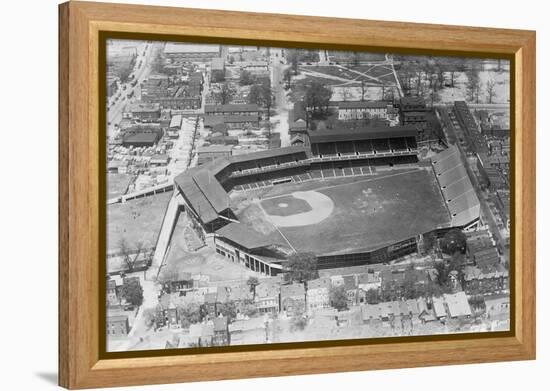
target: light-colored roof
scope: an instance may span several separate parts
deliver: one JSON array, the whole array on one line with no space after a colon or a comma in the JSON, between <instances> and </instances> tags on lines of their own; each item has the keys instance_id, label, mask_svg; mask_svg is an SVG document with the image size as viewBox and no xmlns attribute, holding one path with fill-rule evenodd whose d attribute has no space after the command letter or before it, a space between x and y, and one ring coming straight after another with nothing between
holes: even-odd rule
<instances>
[{"instance_id":1,"label":"light-colored roof","mask_svg":"<svg viewBox=\"0 0 550 391\"><path fill-rule=\"evenodd\" d=\"M468 316L472 315L471 309L469 304L465 293L463 291L453 294L444 294L444 298L448 308L451 317Z\"/></svg>"}]
</instances>

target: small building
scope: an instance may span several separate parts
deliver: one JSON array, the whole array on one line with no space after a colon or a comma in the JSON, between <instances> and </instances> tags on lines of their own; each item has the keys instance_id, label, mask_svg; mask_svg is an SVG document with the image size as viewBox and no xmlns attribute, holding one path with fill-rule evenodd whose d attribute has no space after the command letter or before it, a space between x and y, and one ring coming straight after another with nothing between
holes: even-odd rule
<instances>
[{"instance_id":1,"label":"small building","mask_svg":"<svg viewBox=\"0 0 550 391\"><path fill-rule=\"evenodd\" d=\"M160 114L161 112L159 103L146 103L138 102L130 105L128 111L130 112L133 119L138 120L142 122L152 122L160 120Z\"/></svg>"},{"instance_id":2,"label":"small building","mask_svg":"<svg viewBox=\"0 0 550 391\"><path fill-rule=\"evenodd\" d=\"M266 280L261 282L256 287L255 303L256 307L261 314L269 313L274 314L279 312L280 287L278 282L270 282L270 280Z\"/></svg>"},{"instance_id":3,"label":"small building","mask_svg":"<svg viewBox=\"0 0 550 391\"><path fill-rule=\"evenodd\" d=\"M338 119L342 121L356 120L360 120L368 118L372 118L387 119L388 108L392 108L392 105L385 101L346 101L338 103Z\"/></svg>"},{"instance_id":4,"label":"small building","mask_svg":"<svg viewBox=\"0 0 550 391\"><path fill-rule=\"evenodd\" d=\"M228 321L227 317L218 317L213 319L213 331L212 346L226 346L230 344L230 335L228 325Z\"/></svg>"},{"instance_id":5,"label":"small building","mask_svg":"<svg viewBox=\"0 0 550 391\"><path fill-rule=\"evenodd\" d=\"M166 154L156 154L151 157L149 164L152 167L162 167L167 166L170 160L170 157Z\"/></svg>"},{"instance_id":6,"label":"small building","mask_svg":"<svg viewBox=\"0 0 550 391\"><path fill-rule=\"evenodd\" d=\"M469 318L472 314L471 309L466 296L465 292L461 291L453 294L443 294L444 298L449 314L451 318Z\"/></svg>"},{"instance_id":7,"label":"small building","mask_svg":"<svg viewBox=\"0 0 550 391\"><path fill-rule=\"evenodd\" d=\"M220 57L216 57L211 60L211 82L219 82L224 81L225 77L225 62L223 58Z\"/></svg>"},{"instance_id":8,"label":"small building","mask_svg":"<svg viewBox=\"0 0 550 391\"><path fill-rule=\"evenodd\" d=\"M445 302L443 298L441 297L432 297L432 302L434 313L437 319L441 320L445 320L447 317L447 313L445 307Z\"/></svg>"},{"instance_id":9,"label":"small building","mask_svg":"<svg viewBox=\"0 0 550 391\"><path fill-rule=\"evenodd\" d=\"M174 61L187 62L193 62L202 63L211 61L213 58L220 57L221 53L221 46L216 44L199 44L177 43L169 43L164 46L164 53L166 57Z\"/></svg>"},{"instance_id":10,"label":"small building","mask_svg":"<svg viewBox=\"0 0 550 391\"><path fill-rule=\"evenodd\" d=\"M287 316L291 316L301 314L305 311L305 292L304 285L299 283L292 283L290 284L281 286L280 305L280 311L285 312Z\"/></svg>"},{"instance_id":11,"label":"small building","mask_svg":"<svg viewBox=\"0 0 550 391\"><path fill-rule=\"evenodd\" d=\"M160 129L152 128L144 129L140 129L130 130L126 131L122 137L122 145L125 147L150 147L156 145L162 136L162 132Z\"/></svg>"},{"instance_id":12,"label":"small building","mask_svg":"<svg viewBox=\"0 0 550 391\"><path fill-rule=\"evenodd\" d=\"M331 286L331 279L328 277L323 277L314 280L308 281L307 300L308 309L311 310L316 310L316 309L329 307L330 303L329 293Z\"/></svg>"},{"instance_id":13,"label":"small building","mask_svg":"<svg viewBox=\"0 0 550 391\"><path fill-rule=\"evenodd\" d=\"M197 149L198 161L199 165L209 162L217 158L222 157L228 157L232 155L233 145L211 145L209 146L202 146Z\"/></svg>"},{"instance_id":14,"label":"small building","mask_svg":"<svg viewBox=\"0 0 550 391\"><path fill-rule=\"evenodd\" d=\"M130 330L129 321L127 315L115 315L111 316L108 316L106 320L107 332L107 337L122 337L127 336Z\"/></svg>"},{"instance_id":15,"label":"small building","mask_svg":"<svg viewBox=\"0 0 550 391\"><path fill-rule=\"evenodd\" d=\"M257 117L259 117L261 113L260 107L256 104L224 104L222 105L205 105L205 115L247 115Z\"/></svg>"}]
</instances>

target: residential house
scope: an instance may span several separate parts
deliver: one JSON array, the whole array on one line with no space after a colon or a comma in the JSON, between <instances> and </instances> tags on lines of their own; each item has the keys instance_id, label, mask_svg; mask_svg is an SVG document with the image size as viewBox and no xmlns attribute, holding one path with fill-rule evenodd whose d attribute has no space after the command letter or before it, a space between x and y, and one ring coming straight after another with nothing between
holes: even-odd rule
<instances>
[{"instance_id":1,"label":"residential house","mask_svg":"<svg viewBox=\"0 0 550 391\"><path fill-rule=\"evenodd\" d=\"M157 103L150 103L138 102L130 105L128 111L130 112L133 119L143 122L152 122L160 120L160 105Z\"/></svg>"},{"instance_id":2,"label":"residential house","mask_svg":"<svg viewBox=\"0 0 550 391\"><path fill-rule=\"evenodd\" d=\"M278 282L270 282L270 279L265 281L261 281L259 285L256 286L255 304L261 314L269 313L274 314L279 313L280 286Z\"/></svg>"},{"instance_id":3,"label":"residential house","mask_svg":"<svg viewBox=\"0 0 550 391\"><path fill-rule=\"evenodd\" d=\"M284 312L287 316L291 316L304 313L305 307L305 292L304 285L300 283L293 283L281 286L280 305L280 312Z\"/></svg>"},{"instance_id":4,"label":"residential house","mask_svg":"<svg viewBox=\"0 0 550 391\"><path fill-rule=\"evenodd\" d=\"M238 318L243 315L245 305L252 303L253 295L250 289L250 285L245 284L233 287L227 289L227 301L230 301L234 303L236 308Z\"/></svg>"},{"instance_id":5,"label":"residential house","mask_svg":"<svg viewBox=\"0 0 550 391\"><path fill-rule=\"evenodd\" d=\"M344 101L338 103L338 119L342 121L356 120L360 120L368 118L372 118L387 119L387 115L388 109L394 107L386 101Z\"/></svg>"},{"instance_id":6,"label":"residential house","mask_svg":"<svg viewBox=\"0 0 550 391\"><path fill-rule=\"evenodd\" d=\"M350 305L356 305L358 302L358 288L356 280L355 275L349 275L347 276L343 276L343 284L347 297L349 306Z\"/></svg>"},{"instance_id":7,"label":"residential house","mask_svg":"<svg viewBox=\"0 0 550 391\"><path fill-rule=\"evenodd\" d=\"M127 336L130 330L129 321L127 315L113 315L107 317L106 322L106 329L108 337L122 337Z\"/></svg>"},{"instance_id":8,"label":"residential house","mask_svg":"<svg viewBox=\"0 0 550 391\"><path fill-rule=\"evenodd\" d=\"M447 312L445 306L445 302L443 298L441 297L432 297L432 302L434 313L437 319L442 321L446 319L447 317Z\"/></svg>"},{"instance_id":9,"label":"residential house","mask_svg":"<svg viewBox=\"0 0 550 391\"><path fill-rule=\"evenodd\" d=\"M329 294L331 286L331 281L329 277L324 277L309 281L308 280L307 300L308 310L312 311L321 308L327 308L330 304Z\"/></svg>"},{"instance_id":10,"label":"residential house","mask_svg":"<svg viewBox=\"0 0 550 391\"><path fill-rule=\"evenodd\" d=\"M461 291L453 294L445 294L443 295L448 311L450 318L469 318L472 314L471 309L466 296L465 292Z\"/></svg>"},{"instance_id":11,"label":"residential house","mask_svg":"<svg viewBox=\"0 0 550 391\"><path fill-rule=\"evenodd\" d=\"M228 321L227 317L218 317L213 319L213 337L212 342L213 346L226 346L230 344L230 337L228 325Z\"/></svg>"},{"instance_id":12,"label":"residential house","mask_svg":"<svg viewBox=\"0 0 550 391\"><path fill-rule=\"evenodd\" d=\"M261 344L266 343L267 336L266 331L267 323L263 316L261 317L256 317L248 319L236 320L229 325L230 341L232 345L255 344Z\"/></svg>"},{"instance_id":13,"label":"residential house","mask_svg":"<svg viewBox=\"0 0 550 391\"><path fill-rule=\"evenodd\" d=\"M120 300L118 295L116 281L113 279L108 279L107 282L106 286L107 294L107 305L110 306L115 306L120 304Z\"/></svg>"},{"instance_id":14,"label":"residential house","mask_svg":"<svg viewBox=\"0 0 550 391\"><path fill-rule=\"evenodd\" d=\"M237 115L247 115L255 117L260 117L261 111L257 104L230 104L216 105L205 105L205 115L220 115L224 116Z\"/></svg>"}]
</instances>

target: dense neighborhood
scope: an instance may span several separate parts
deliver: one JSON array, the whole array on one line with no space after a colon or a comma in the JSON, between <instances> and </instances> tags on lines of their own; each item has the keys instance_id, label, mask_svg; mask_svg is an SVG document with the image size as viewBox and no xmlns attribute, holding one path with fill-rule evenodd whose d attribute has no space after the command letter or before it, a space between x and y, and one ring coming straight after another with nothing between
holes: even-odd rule
<instances>
[{"instance_id":1,"label":"dense neighborhood","mask_svg":"<svg viewBox=\"0 0 550 391\"><path fill-rule=\"evenodd\" d=\"M509 63L503 60L490 60L404 56L389 54L203 44L112 40L107 46L107 182L106 327L108 351L165 349L496 331L510 328L510 180Z\"/></svg>"}]
</instances>

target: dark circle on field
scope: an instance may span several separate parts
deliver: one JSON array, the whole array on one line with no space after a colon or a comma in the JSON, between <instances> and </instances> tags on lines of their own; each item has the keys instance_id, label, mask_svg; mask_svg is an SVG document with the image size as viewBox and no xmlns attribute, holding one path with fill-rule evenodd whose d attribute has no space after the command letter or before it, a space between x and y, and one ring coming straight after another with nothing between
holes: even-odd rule
<instances>
[{"instance_id":1,"label":"dark circle on field","mask_svg":"<svg viewBox=\"0 0 550 391\"><path fill-rule=\"evenodd\" d=\"M290 195L272 199L262 200L261 204L267 214L274 216L291 216L296 214L308 212L312 210L310 204L305 200L294 197Z\"/></svg>"}]
</instances>

